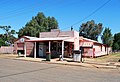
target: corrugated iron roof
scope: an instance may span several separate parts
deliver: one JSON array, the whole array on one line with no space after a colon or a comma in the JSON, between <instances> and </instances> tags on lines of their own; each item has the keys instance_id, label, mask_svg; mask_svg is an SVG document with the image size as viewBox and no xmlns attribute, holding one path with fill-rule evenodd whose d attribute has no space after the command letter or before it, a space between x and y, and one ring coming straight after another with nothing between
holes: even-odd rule
<instances>
[{"instance_id":1,"label":"corrugated iron roof","mask_svg":"<svg viewBox=\"0 0 120 82\"><path fill-rule=\"evenodd\" d=\"M37 38L37 37L26 36L22 36L25 37L31 40Z\"/></svg>"}]
</instances>

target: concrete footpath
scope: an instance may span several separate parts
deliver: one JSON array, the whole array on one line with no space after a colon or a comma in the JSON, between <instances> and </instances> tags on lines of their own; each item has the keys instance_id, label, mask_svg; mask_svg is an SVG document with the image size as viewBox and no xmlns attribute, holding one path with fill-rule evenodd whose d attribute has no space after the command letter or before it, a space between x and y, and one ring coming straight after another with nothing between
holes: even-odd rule
<instances>
[{"instance_id":1,"label":"concrete footpath","mask_svg":"<svg viewBox=\"0 0 120 82\"><path fill-rule=\"evenodd\" d=\"M64 60L63 61L59 61L59 59L58 58L52 59L50 60L52 61L46 61L46 59L44 58L39 58L25 57L27 58L23 57L19 57L16 55L10 55L12 54L6 55L7 54L3 55L0 55L0 58L4 58L18 60L27 61L36 62L43 63L54 64L67 65L74 66L78 66L91 68L95 67L93 68L102 68L111 69L115 69L120 68L120 62L108 62L104 63L92 62L88 61L90 62L86 61L82 62L84 63L77 62L74 62L72 59L68 58L64 58Z\"/></svg>"}]
</instances>

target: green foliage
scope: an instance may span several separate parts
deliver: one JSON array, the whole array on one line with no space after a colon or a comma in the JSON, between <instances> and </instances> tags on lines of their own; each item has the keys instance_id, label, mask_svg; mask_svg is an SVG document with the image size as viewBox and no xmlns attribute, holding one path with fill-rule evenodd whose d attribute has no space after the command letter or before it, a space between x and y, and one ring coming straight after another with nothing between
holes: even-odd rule
<instances>
[{"instance_id":1,"label":"green foliage","mask_svg":"<svg viewBox=\"0 0 120 82\"><path fill-rule=\"evenodd\" d=\"M79 31L79 35L90 39L95 40L97 41L98 37L101 33L103 29L102 24L103 23L95 24L94 20L92 20L85 23L82 23L82 24Z\"/></svg>"},{"instance_id":2,"label":"green foliage","mask_svg":"<svg viewBox=\"0 0 120 82\"><path fill-rule=\"evenodd\" d=\"M5 41L0 37L0 46L4 46L5 45Z\"/></svg>"},{"instance_id":3,"label":"green foliage","mask_svg":"<svg viewBox=\"0 0 120 82\"><path fill-rule=\"evenodd\" d=\"M113 42L113 37L111 31L111 29L107 28L105 28L105 29L101 38L102 38L103 45L104 44L106 44L108 46L112 46Z\"/></svg>"},{"instance_id":4,"label":"green foliage","mask_svg":"<svg viewBox=\"0 0 120 82\"><path fill-rule=\"evenodd\" d=\"M6 34L8 33L11 27L12 26L0 26L0 28L4 30Z\"/></svg>"},{"instance_id":5,"label":"green foliage","mask_svg":"<svg viewBox=\"0 0 120 82\"><path fill-rule=\"evenodd\" d=\"M116 51L120 50L120 33L116 33L114 36L113 49L114 50L118 50Z\"/></svg>"},{"instance_id":6,"label":"green foliage","mask_svg":"<svg viewBox=\"0 0 120 82\"><path fill-rule=\"evenodd\" d=\"M26 27L23 27L19 30L18 35L18 37L20 37L24 35L29 36L39 37L39 33L42 32L47 32L51 30L52 29L57 29L58 28L58 24L57 20L53 17L45 17L45 15L41 12L40 11L37 15L37 16L31 18L33 19L29 21L25 26Z\"/></svg>"},{"instance_id":7,"label":"green foliage","mask_svg":"<svg viewBox=\"0 0 120 82\"><path fill-rule=\"evenodd\" d=\"M116 41L113 45L113 50L117 50L118 51L120 47L119 46L117 42Z\"/></svg>"},{"instance_id":8,"label":"green foliage","mask_svg":"<svg viewBox=\"0 0 120 82\"><path fill-rule=\"evenodd\" d=\"M5 33L4 34L0 34L0 46L5 46L13 44L15 39L16 39L13 35L16 33L15 30L10 30L11 28L11 26L0 26L0 27Z\"/></svg>"}]
</instances>

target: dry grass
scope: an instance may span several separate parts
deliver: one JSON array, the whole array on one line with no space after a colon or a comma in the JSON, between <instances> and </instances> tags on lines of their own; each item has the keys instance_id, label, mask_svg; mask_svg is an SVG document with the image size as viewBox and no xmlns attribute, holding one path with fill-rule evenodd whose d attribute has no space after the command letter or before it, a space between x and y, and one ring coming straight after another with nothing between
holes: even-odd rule
<instances>
[{"instance_id":1,"label":"dry grass","mask_svg":"<svg viewBox=\"0 0 120 82\"><path fill-rule=\"evenodd\" d=\"M13 58L13 59L19 56L16 54L0 54L0 58Z\"/></svg>"},{"instance_id":2,"label":"dry grass","mask_svg":"<svg viewBox=\"0 0 120 82\"><path fill-rule=\"evenodd\" d=\"M95 58L84 58L84 61L89 62L104 63L111 62L118 62L120 59L120 53L115 53L111 54L99 57Z\"/></svg>"},{"instance_id":3,"label":"dry grass","mask_svg":"<svg viewBox=\"0 0 120 82\"><path fill-rule=\"evenodd\" d=\"M120 53L115 53L108 55L96 58L95 59L96 61L107 62L118 62L119 59L120 61Z\"/></svg>"}]
</instances>

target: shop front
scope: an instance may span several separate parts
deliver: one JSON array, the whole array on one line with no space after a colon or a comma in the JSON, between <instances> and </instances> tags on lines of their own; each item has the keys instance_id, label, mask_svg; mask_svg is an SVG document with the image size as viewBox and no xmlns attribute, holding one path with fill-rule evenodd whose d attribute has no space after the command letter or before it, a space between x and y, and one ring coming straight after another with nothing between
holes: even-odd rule
<instances>
[{"instance_id":1,"label":"shop front","mask_svg":"<svg viewBox=\"0 0 120 82\"><path fill-rule=\"evenodd\" d=\"M51 58L57 58L61 56L62 60L64 56L65 57L72 57L72 51L74 47L73 45L74 43L74 38L69 38L71 37L67 38L69 37L65 37L63 38L39 38L31 40L27 40L26 42L32 42L34 45L34 58L39 57L47 57L45 56L49 53L51 56ZM26 58L26 54L27 50L25 48L25 55L24 55Z\"/></svg>"}]
</instances>

